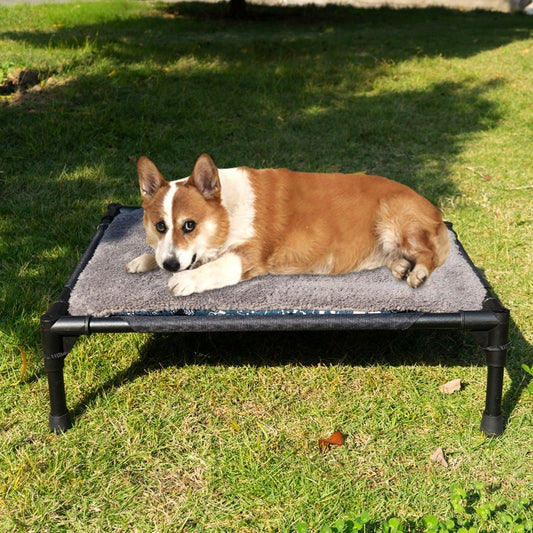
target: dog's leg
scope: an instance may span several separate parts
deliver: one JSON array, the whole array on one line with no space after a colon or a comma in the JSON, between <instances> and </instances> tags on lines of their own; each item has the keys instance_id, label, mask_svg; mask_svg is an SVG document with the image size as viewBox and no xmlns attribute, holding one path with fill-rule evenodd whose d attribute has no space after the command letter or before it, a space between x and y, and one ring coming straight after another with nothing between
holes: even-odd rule
<instances>
[{"instance_id":1,"label":"dog's leg","mask_svg":"<svg viewBox=\"0 0 533 533\"><path fill-rule=\"evenodd\" d=\"M184 270L173 275L169 280L168 287L171 293L175 296L184 296L192 294L236 284L242 279L242 262L240 256L231 252L223 255L217 259L191 270Z\"/></svg>"},{"instance_id":2,"label":"dog's leg","mask_svg":"<svg viewBox=\"0 0 533 533\"><path fill-rule=\"evenodd\" d=\"M125 268L126 272L131 273L147 272L158 268L155 258L155 254L143 254L128 263Z\"/></svg>"},{"instance_id":3,"label":"dog's leg","mask_svg":"<svg viewBox=\"0 0 533 533\"><path fill-rule=\"evenodd\" d=\"M444 262L449 252L449 244L448 231L443 224L436 234L429 234L425 231L413 232L409 239L410 245L409 249L405 250L405 254L412 262L413 266L411 271L407 275L406 280L408 285L414 289L425 283L434 270Z\"/></svg>"}]
</instances>

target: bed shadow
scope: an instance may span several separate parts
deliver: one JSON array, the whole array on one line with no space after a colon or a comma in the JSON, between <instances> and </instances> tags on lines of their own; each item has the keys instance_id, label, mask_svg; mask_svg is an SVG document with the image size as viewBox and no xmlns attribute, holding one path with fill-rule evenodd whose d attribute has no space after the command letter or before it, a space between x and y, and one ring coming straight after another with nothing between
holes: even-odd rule
<instances>
[{"instance_id":1,"label":"bed shadow","mask_svg":"<svg viewBox=\"0 0 533 533\"><path fill-rule=\"evenodd\" d=\"M102 385L87 393L71 411L75 424L99 396L140 378L148 373L171 367L178 368L191 365L228 366L251 366L255 367L293 365L313 366L322 365L345 365L366 367L375 365L406 366L425 365L451 367L485 366L485 354L470 333L457 330L436 330L414 331L332 331L267 332L150 334L139 350L139 358L128 368L118 373ZM504 390L502 405L505 428L511 415L532 378L522 370L521 364L531 358L531 347L511 318L510 325L511 348L508 355L506 370L511 382ZM479 405L482 410L484 398L480 398Z\"/></svg>"}]
</instances>

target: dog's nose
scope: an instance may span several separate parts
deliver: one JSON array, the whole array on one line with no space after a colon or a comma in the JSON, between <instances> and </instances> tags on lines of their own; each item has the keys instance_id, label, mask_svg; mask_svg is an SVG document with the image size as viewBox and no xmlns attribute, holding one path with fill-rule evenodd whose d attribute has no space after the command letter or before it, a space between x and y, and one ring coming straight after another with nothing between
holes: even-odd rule
<instances>
[{"instance_id":1,"label":"dog's nose","mask_svg":"<svg viewBox=\"0 0 533 533\"><path fill-rule=\"evenodd\" d=\"M175 272L179 271L180 267L180 263L176 257L171 257L164 260L163 265L164 269L171 272Z\"/></svg>"}]
</instances>

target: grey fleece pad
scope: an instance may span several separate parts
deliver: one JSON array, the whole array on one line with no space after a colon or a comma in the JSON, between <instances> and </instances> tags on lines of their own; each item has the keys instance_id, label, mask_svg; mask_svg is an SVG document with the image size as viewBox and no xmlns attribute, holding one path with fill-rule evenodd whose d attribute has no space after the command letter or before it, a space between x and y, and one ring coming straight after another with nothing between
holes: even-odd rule
<instances>
[{"instance_id":1,"label":"grey fleece pad","mask_svg":"<svg viewBox=\"0 0 533 533\"><path fill-rule=\"evenodd\" d=\"M426 284L417 289L412 289L403 281L396 281L386 267L373 270L334 276L316 275L277 276L266 275L233 286L184 297L173 297L166 287L171 274L159 269L148 273L129 274L125 272L125 265L136 256L153 251L146 245L144 228L142 224L142 209L120 213L108 227L93 256L81 274L71 294L69 311L70 315L104 317L112 314L193 311L267 311L294 310L362 313L388 311L417 311L433 313L450 313L469 310L481 310L486 290L466 258L461 253L454 233L450 231L451 251L445 264L433 273Z\"/></svg>"}]
</instances>

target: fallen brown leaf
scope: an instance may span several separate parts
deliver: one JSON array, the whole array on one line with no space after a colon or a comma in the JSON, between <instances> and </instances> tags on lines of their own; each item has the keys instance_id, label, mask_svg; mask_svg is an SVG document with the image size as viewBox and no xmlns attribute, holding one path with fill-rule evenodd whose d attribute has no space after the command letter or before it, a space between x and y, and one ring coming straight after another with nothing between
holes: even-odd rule
<instances>
[{"instance_id":1,"label":"fallen brown leaf","mask_svg":"<svg viewBox=\"0 0 533 533\"><path fill-rule=\"evenodd\" d=\"M439 387L439 391L446 394L452 394L457 391L461 390L461 379L459 378L460 379L455 379L448 382L444 384Z\"/></svg>"},{"instance_id":2,"label":"fallen brown leaf","mask_svg":"<svg viewBox=\"0 0 533 533\"><path fill-rule=\"evenodd\" d=\"M319 447L320 451L324 452L328 450L331 445L340 446L344 444L344 437L340 431L335 431L331 436L326 439L319 439Z\"/></svg>"}]
</instances>

